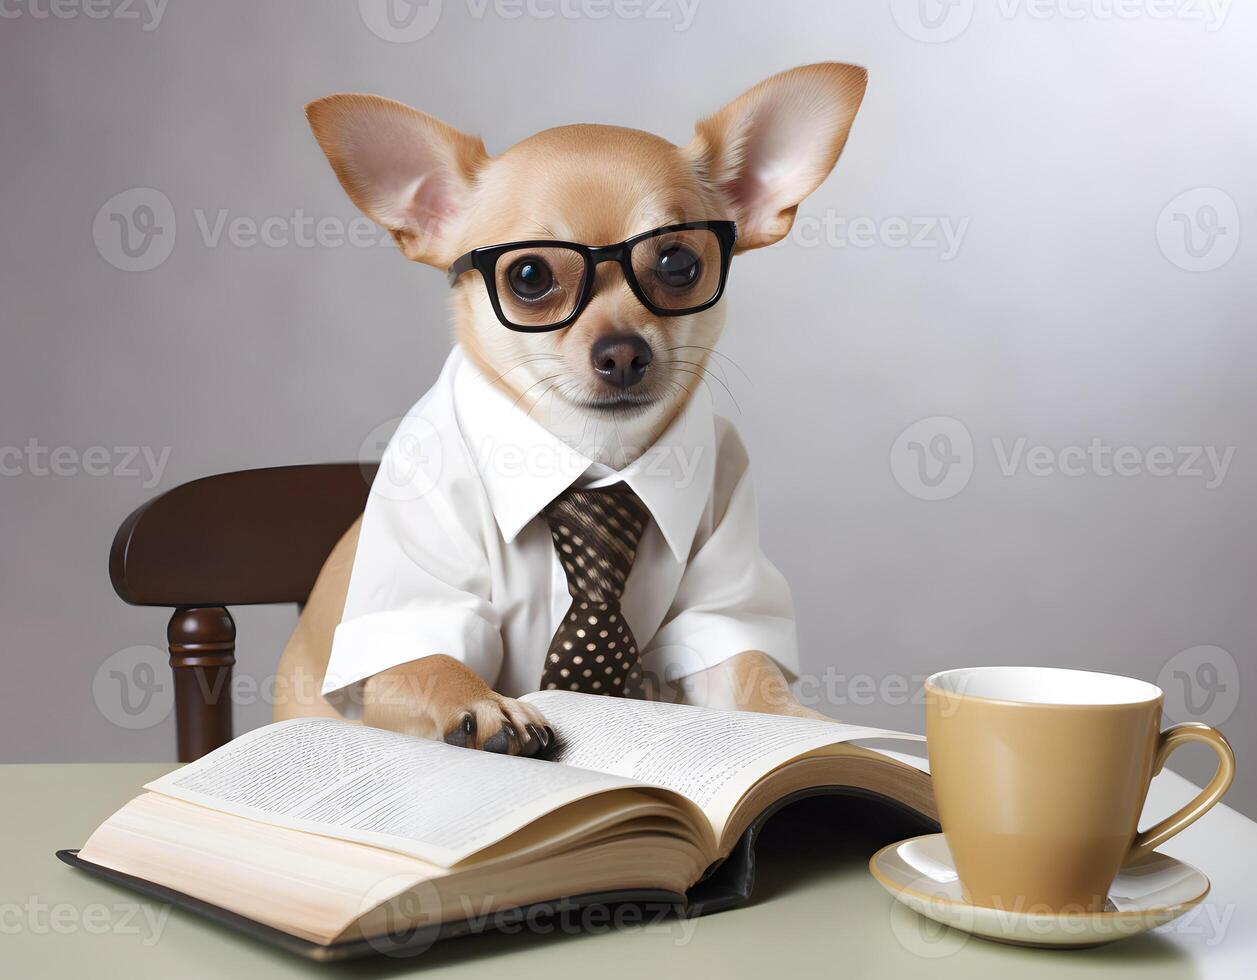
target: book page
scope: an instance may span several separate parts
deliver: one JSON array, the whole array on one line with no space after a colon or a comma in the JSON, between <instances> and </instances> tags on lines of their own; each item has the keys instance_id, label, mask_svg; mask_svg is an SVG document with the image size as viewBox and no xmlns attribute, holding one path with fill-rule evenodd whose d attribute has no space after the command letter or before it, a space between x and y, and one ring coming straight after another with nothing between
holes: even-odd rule
<instances>
[{"instance_id":1,"label":"book page","mask_svg":"<svg viewBox=\"0 0 1257 980\"><path fill-rule=\"evenodd\" d=\"M755 782L789 760L823 746L861 739L888 738L920 741L921 736L842 723L558 691L543 691L522 698L542 712L561 740L558 750L549 757L566 765L596 770L674 790L696 803L707 815L719 839L737 802Z\"/></svg>"},{"instance_id":2,"label":"book page","mask_svg":"<svg viewBox=\"0 0 1257 980\"><path fill-rule=\"evenodd\" d=\"M146 785L151 791L260 821L397 851L448 868L565 804L599 793L635 785L626 779L537 760L502 756L325 718L311 718L276 723L245 734L200 759Z\"/></svg>"}]
</instances>

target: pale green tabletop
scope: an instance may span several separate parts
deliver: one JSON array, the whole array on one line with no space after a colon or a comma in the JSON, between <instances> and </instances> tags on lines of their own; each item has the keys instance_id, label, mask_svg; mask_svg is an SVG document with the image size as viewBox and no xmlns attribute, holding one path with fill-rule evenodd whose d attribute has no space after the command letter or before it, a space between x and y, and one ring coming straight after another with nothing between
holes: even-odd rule
<instances>
[{"instance_id":1,"label":"pale green tabletop","mask_svg":"<svg viewBox=\"0 0 1257 980\"><path fill-rule=\"evenodd\" d=\"M1249 975L1257 955L1257 825L1221 805L1165 848L1209 873L1215 888L1197 914L1148 935L1092 950L1049 952L996 945L936 927L894 903L866 873L871 841L838 834L815 839L807 853L768 852L752 905L692 921L675 921L590 935L488 935L441 942L419 958L324 966L305 962L82 874L57 861L54 850L79 846L98 823L135 794L141 784L172 767L152 764L0 765L0 976L16 978L119 977L127 980L309 976L390 976L422 972L429 976L551 978L629 977L633 978L848 977L854 979L915 977L1081 978L1095 976L1232 978ZM1186 781L1168 772L1155 782L1147 811L1164 813L1191 791Z\"/></svg>"}]
</instances>

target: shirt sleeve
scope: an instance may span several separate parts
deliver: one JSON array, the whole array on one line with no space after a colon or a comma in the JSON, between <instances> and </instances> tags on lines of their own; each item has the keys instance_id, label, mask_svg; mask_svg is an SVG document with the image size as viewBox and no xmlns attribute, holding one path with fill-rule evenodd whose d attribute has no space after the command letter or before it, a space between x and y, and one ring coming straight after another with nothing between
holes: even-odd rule
<instances>
[{"instance_id":1,"label":"shirt sleeve","mask_svg":"<svg viewBox=\"0 0 1257 980\"><path fill-rule=\"evenodd\" d=\"M718 454L706 536L697 540L672 605L643 655L643 668L669 681L704 670L748 650L761 651L773 659L791 681L798 676L797 641L791 594L785 578L761 551L755 498L746 451L733 427L724 422L718 436Z\"/></svg>"},{"instance_id":2,"label":"shirt sleeve","mask_svg":"<svg viewBox=\"0 0 1257 980\"><path fill-rule=\"evenodd\" d=\"M321 693L352 717L359 713L361 681L387 669L428 655L445 654L464 663L491 684L497 676L503 656L499 618L491 603L491 572L479 527L486 502L470 474L461 473L459 448L428 424L408 419L402 424L385 451L366 506L341 623L336 630Z\"/></svg>"}]
</instances>

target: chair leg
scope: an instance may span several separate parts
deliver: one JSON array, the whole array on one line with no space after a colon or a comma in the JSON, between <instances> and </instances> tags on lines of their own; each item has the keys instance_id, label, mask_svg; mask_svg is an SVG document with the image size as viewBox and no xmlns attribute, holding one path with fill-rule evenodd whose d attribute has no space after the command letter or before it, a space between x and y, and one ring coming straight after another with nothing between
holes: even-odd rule
<instances>
[{"instance_id":1,"label":"chair leg","mask_svg":"<svg viewBox=\"0 0 1257 980\"><path fill-rule=\"evenodd\" d=\"M177 608L169 623L167 633L171 666L173 670L179 762L191 762L232 739L231 675L234 662L236 628L229 611L223 607Z\"/></svg>"}]
</instances>

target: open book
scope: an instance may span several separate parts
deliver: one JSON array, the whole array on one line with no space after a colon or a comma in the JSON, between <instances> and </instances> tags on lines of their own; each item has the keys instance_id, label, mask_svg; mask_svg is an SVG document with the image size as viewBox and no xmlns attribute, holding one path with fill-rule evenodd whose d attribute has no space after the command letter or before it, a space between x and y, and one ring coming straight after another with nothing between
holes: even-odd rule
<instances>
[{"instance_id":1,"label":"open book","mask_svg":"<svg viewBox=\"0 0 1257 980\"><path fill-rule=\"evenodd\" d=\"M287 721L260 728L153 782L96 830L77 856L62 851L63 859L231 923L261 923L263 938L296 937L308 956L323 950L378 951L373 936L422 940L426 930L453 935L456 924L490 920L494 913L585 895L611 900L660 895L690 915L715 908L692 907L693 889L728 857L754 823L782 801L824 786L879 799L934 820L936 815L928 774L892 755L845 742L918 736L835 723L552 691L528 694L560 737L547 759L510 757L475 751L326 718Z\"/></svg>"}]
</instances>

